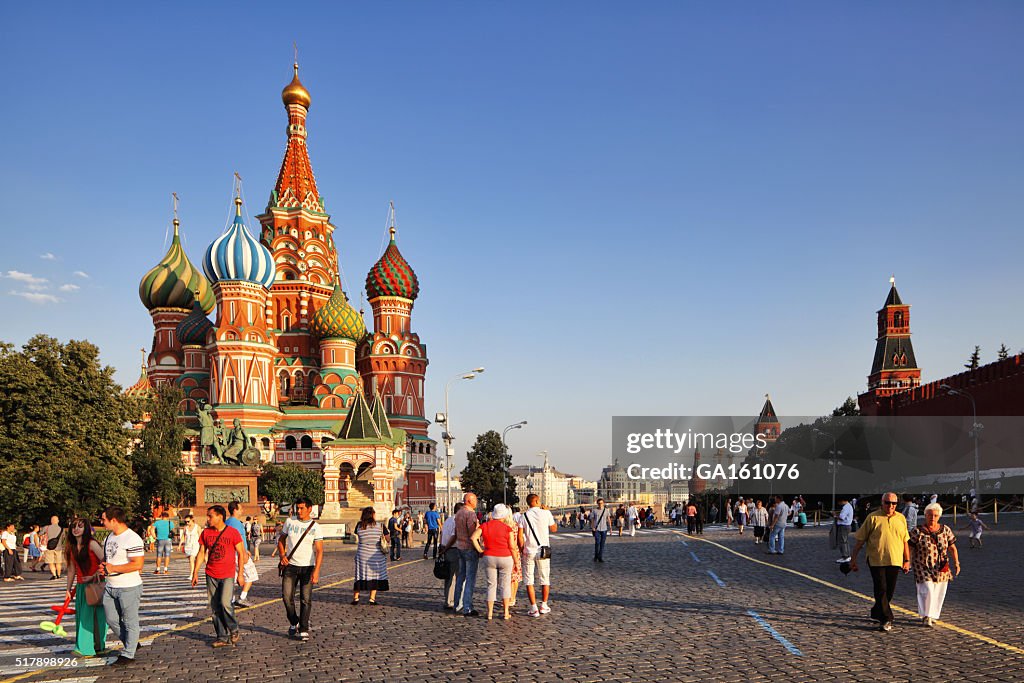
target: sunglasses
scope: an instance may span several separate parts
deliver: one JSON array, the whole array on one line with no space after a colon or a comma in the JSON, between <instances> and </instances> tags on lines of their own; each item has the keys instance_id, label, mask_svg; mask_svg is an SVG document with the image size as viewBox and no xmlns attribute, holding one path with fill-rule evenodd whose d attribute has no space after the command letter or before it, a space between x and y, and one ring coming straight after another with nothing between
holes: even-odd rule
<instances>
[{"instance_id":1,"label":"sunglasses","mask_svg":"<svg viewBox=\"0 0 1024 683\"><path fill-rule=\"evenodd\" d=\"M894 505L894 506L898 504L898 501L883 501L883 504L886 505Z\"/></svg>"}]
</instances>

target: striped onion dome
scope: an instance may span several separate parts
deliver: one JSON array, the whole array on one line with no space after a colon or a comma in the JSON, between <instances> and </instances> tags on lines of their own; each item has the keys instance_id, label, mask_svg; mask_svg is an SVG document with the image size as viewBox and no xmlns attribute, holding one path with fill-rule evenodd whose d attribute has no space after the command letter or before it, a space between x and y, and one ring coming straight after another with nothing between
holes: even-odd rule
<instances>
[{"instance_id":1,"label":"striped onion dome","mask_svg":"<svg viewBox=\"0 0 1024 683\"><path fill-rule=\"evenodd\" d=\"M230 228L210 245L204 258L203 267L208 278L214 283L224 280L235 280L253 282L269 289L276 276L276 266L270 251L251 235L243 221L241 213L241 198L235 198L236 216Z\"/></svg>"},{"instance_id":2,"label":"striped onion dome","mask_svg":"<svg viewBox=\"0 0 1024 683\"><path fill-rule=\"evenodd\" d=\"M172 308L189 309L192 305L194 298L197 298L205 312L212 311L215 306L215 299L210 284L200 271L188 259L181 244L179 234L179 222L176 217L173 222L174 227L173 238L169 249L160 262L146 273L139 284L139 295L142 302L148 310L159 308Z\"/></svg>"},{"instance_id":3,"label":"striped onion dome","mask_svg":"<svg viewBox=\"0 0 1024 683\"><path fill-rule=\"evenodd\" d=\"M399 251L395 239L395 227L390 227L391 236L390 243L382 256L371 269L366 278L366 291L369 299L385 296L395 296L413 300L417 298L419 291L419 285L417 277L411 267Z\"/></svg>"},{"instance_id":4,"label":"striped onion dome","mask_svg":"<svg viewBox=\"0 0 1024 683\"><path fill-rule=\"evenodd\" d=\"M181 345L188 345L205 346L208 332L214 328L213 324L207 317L198 300L194 300L192 312L179 323L176 328L176 334Z\"/></svg>"},{"instance_id":5,"label":"striped onion dome","mask_svg":"<svg viewBox=\"0 0 1024 683\"><path fill-rule=\"evenodd\" d=\"M340 283L336 281L332 295L324 305L316 311L310 325L311 332L319 339L338 338L347 338L359 343L366 335L367 331L361 314L350 305Z\"/></svg>"},{"instance_id":6,"label":"striped onion dome","mask_svg":"<svg viewBox=\"0 0 1024 683\"><path fill-rule=\"evenodd\" d=\"M136 383L124 390L125 396L138 397L144 397L150 395L153 391L154 387L148 377L147 367L144 364L141 369L141 373L139 378Z\"/></svg>"}]
</instances>

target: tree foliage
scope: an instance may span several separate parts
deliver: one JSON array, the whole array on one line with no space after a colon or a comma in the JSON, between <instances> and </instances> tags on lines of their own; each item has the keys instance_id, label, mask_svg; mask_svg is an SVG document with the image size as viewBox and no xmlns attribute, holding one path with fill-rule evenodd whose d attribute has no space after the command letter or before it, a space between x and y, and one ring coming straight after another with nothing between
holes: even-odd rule
<instances>
[{"instance_id":1,"label":"tree foliage","mask_svg":"<svg viewBox=\"0 0 1024 683\"><path fill-rule=\"evenodd\" d=\"M262 472L258 481L258 493L279 504L290 504L300 497L307 497L316 505L322 505L324 501L324 489L322 476L319 471L305 468L293 463L283 464L266 463L262 467Z\"/></svg>"},{"instance_id":2,"label":"tree foliage","mask_svg":"<svg viewBox=\"0 0 1024 683\"><path fill-rule=\"evenodd\" d=\"M1003 343L1000 347L998 351L997 356L999 360L1006 360L1009 356L1009 350L1007 346Z\"/></svg>"},{"instance_id":3,"label":"tree foliage","mask_svg":"<svg viewBox=\"0 0 1024 683\"><path fill-rule=\"evenodd\" d=\"M976 370L980 365L980 346L976 345L973 352L969 358L968 362L963 366L970 370Z\"/></svg>"},{"instance_id":4,"label":"tree foliage","mask_svg":"<svg viewBox=\"0 0 1024 683\"><path fill-rule=\"evenodd\" d=\"M0 517L22 527L57 513L63 520L76 513L95 518L103 507L114 503L132 510L136 502L135 482L128 456L131 435L124 427L130 415L129 405L113 378L113 368L100 366L98 348L89 342L72 340L65 344L45 335L36 335L18 351L12 344L0 343L0 461L3 465L3 475L0 479Z\"/></svg>"},{"instance_id":5,"label":"tree foliage","mask_svg":"<svg viewBox=\"0 0 1024 683\"><path fill-rule=\"evenodd\" d=\"M845 417L860 416L860 411L859 406L856 400L852 397L847 397L843 404L836 408L832 412L832 417Z\"/></svg>"},{"instance_id":6,"label":"tree foliage","mask_svg":"<svg viewBox=\"0 0 1024 683\"><path fill-rule=\"evenodd\" d=\"M461 474L461 486L464 491L475 493L488 510L496 504L505 500L512 505L518 504L519 499L515 492L515 480L508 472L511 462L511 458L497 431L491 430L478 436L473 447L467 454L468 462Z\"/></svg>"},{"instance_id":7,"label":"tree foliage","mask_svg":"<svg viewBox=\"0 0 1024 683\"><path fill-rule=\"evenodd\" d=\"M191 503L194 498L195 488L193 479L187 474L181 456L181 449L186 436L185 426L177 420L180 402L185 398L182 389L170 383L163 383L148 397L140 400L136 403L138 414L149 413L150 419L145 425L131 452L131 464L138 487L139 503L145 513L156 504L164 503L178 506Z\"/></svg>"}]
</instances>

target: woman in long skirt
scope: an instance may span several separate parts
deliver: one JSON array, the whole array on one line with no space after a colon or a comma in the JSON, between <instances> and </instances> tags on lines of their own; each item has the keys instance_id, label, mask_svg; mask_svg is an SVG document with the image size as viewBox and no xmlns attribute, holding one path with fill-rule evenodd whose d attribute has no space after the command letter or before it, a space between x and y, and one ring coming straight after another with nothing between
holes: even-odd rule
<instances>
[{"instance_id":1,"label":"woman in long skirt","mask_svg":"<svg viewBox=\"0 0 1024 683\"><path fill-rule=\"evenodd\" d=\"M387 556L380 544L382 535L386 533L381 525L376 524L374 507L369 506L363 508L360 521L356 527L357 549L355 560L355 580L353 586L353 605L358 605L360 591L370 591L369 604L376 605L376 595L378 591L389 591L389 584L387 574Z\"/></svg>"},{"instance_id":2,"label":"woman in long skirt","mask_svg":"<svg viewBox=\"0 0 1024 683\"><path fill-rule=\"evenodd\" d=\"M939 521L942 513L941 504L933 503L925 507L924 515L925 523L911 530L908 544L911 550L912 562L917 590L919 615L924 626L931 626L939 619L949 583L961 571L954 532Z\"/></svg>"},{"instance_id":3,"label":"woman in long skirt","mask_svg":"<svg viewBox=\"0 0 1024 683\"><path fill-rule=\"evenodd\" d=\"M93 529L87 520L79 518L72 521L70 528L71 542L65 544L64 550L68 569L67 576L67 597L71 593L73 582L77 581L78 587L75 593L75 629L76 645L73 656L92 657L105 649L107 623L103 605L92 606L87 602L85 585L93 580L103 560L103 549L93 537Z\"/></svg>"}]
</instances>

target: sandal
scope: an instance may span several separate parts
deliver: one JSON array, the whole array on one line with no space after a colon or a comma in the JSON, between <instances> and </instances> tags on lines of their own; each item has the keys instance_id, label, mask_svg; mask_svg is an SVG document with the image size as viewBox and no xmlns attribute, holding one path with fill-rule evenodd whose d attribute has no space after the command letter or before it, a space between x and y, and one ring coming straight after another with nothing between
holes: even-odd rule
<instances>
[{"instance_id":1,"label":"sandal","mask_svg":"<svg viewBox=\"0 0 1024 683\"><path fill-rule=\"evenodd\" d=\"M369 600L368 603L368 605L376 606L378 603L374 600Z\"/></svg>"},{"instance_id":2,"label":"sandal","mask_svg":"<svg viewBox=\"0 0 1024 683\"><path fill-rule=\"evenodd\" d=\"M359 605L359 601L360 602L357 598L356 600L352 600L351 604L354 605Z\"/></svg>"}]
</instances>

